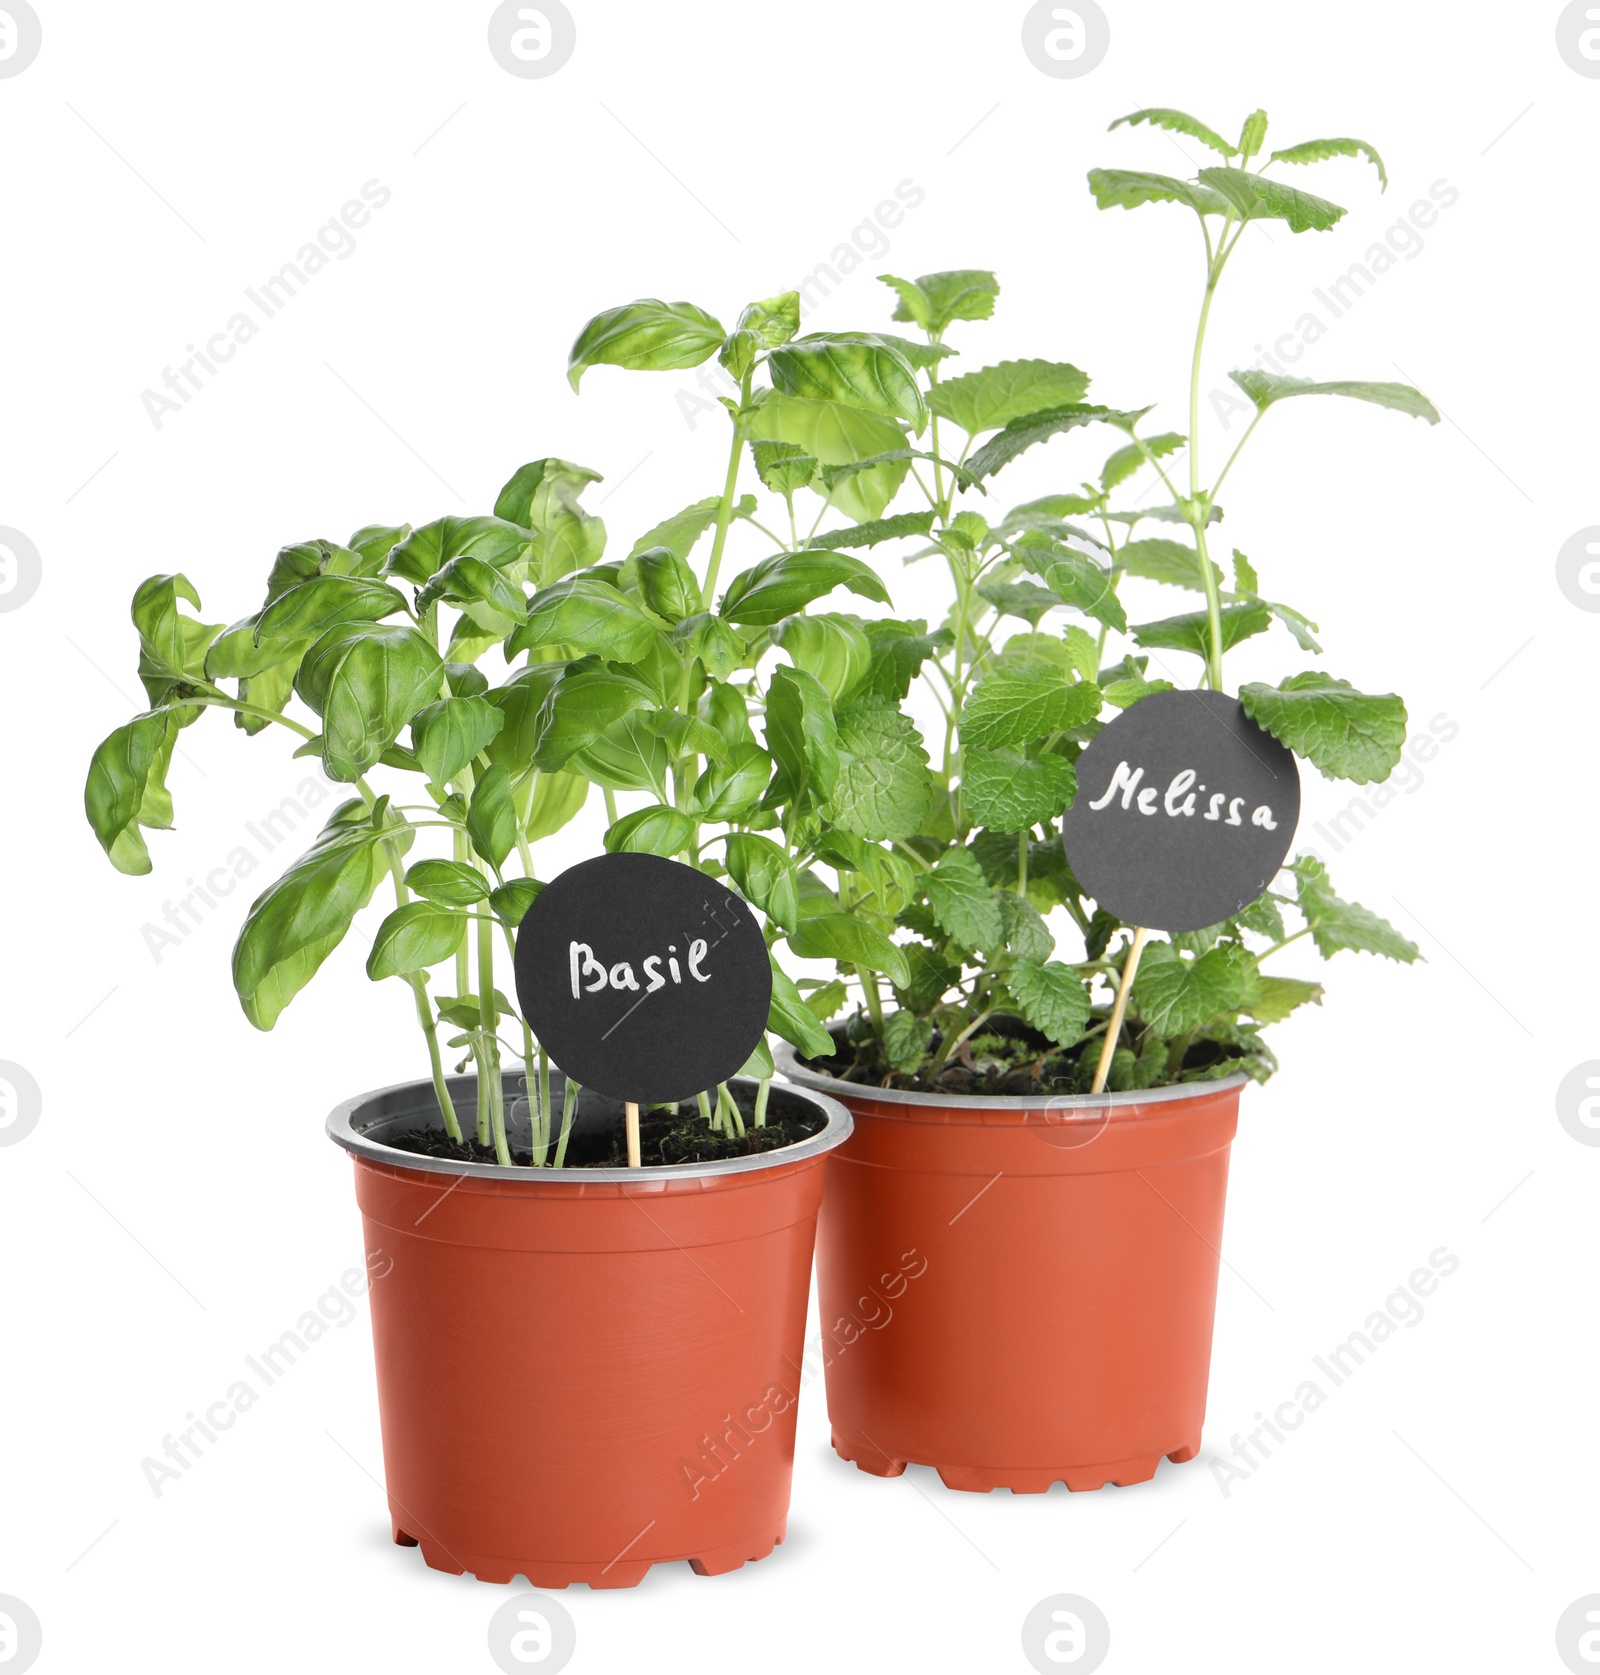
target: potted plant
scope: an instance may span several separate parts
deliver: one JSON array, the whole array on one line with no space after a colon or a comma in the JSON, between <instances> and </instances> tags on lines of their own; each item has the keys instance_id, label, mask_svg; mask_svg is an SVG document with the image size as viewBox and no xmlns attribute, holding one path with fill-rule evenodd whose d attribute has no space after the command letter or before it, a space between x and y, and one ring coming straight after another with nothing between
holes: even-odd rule
<instances>
[{"instance_id":1,"label":"potted plant","mask_svg":"<svg viewBox=\"0 0 1600 1675\"><path fill-rule=\"evenodd\" d=\"M822 684L791 669L763 685L753 670L779 622L842 579L882 596L873 573L844 555L762 565L734 579L718 615L706 610L736 511L735 483L647 532L623 561L604 562L605 526L581 505L595 472L552 457L516 470L488 515L359 528L346 543L312 540L279 551L260 608L229 627L201 620L199 595L181 574L150 577L132 599L147 707L95 750L84 794L89 821L116 868L150 871L143 831L173 824L167 775L180 730L219 709L246 735L283 731L351 796L336 807L310 849L253 903L233 951L232 978L248 1021L266 1031L330 958L380 888L393 896L371 938L367 975L402 987L423 1038L430 1074L345 1102L328 1119L330 1136L352 1154L368 1247L384 1254L372 1307L392 1533L436 1568L540 1585L629 1586L664 1559L716 1574L768 1553L785 1531L812 1241L826 1155L850 1130L849 1114L829 1098L773 1084L770 1048L759 1043L742 1075L645 1114L641 1163L626 1161L622 1107L562 1077L505 993L523 919L543 887L532 853L599 789L611 814L607 851L678 857L736 881L775 939L796 920L795 843L819 826L806 705L827 704ZM769 1027L814 1052L829 1041L776 966ZM489 1406L505 1415L489 1446L462 1450L454 1419ZM696 540L714 530L703 576L687 560ZM643 804L619 815L615 797L640 792ZM766 749L749 724L766 711Z\"/></svg>"},{"instance_id":2,"label":"potted plant","mask_svg":"<svg viewBox=\"0 0 1600 1675\"><path fill-rule=\"evenodd\" d=\"M1244 446L1279 403L1306 395L1342 396L1437 422L1426 398L1399 383L1302 380L1263 365L1231 373L1251 418L1219 469L1201 469L1202 357L1213 298L1240 240L1258 220L1300 231L1331 229L1345 212L1284 178L1294 168L1344 156L1384 165L1367 143L1341 137L1265 153L1267 116L1253 113L1235 144L1183 112L1156 108L1119 119L1180 132L1217 155L1193 180L1118 169L1094 169L1088 183L1101 208L1171 204L1196 215L1205 263L1181 432L1086 400L1088 377L1066 362L1006 361L952 378L941 355L956 324L988 318L999 287L987 272L885 278L900 299L893 315L924 333L921 397L931 413L925 463L914 479L932 526L916 558L943 563L954 599L941 627L901 625L942 719L938 797L894 847L913 873L905 904L853 903L852 911L899 941L911 981L860 970L861 1000L824 1057L784 1055L791 1076L850 1105L857 1128L832 1165L817 1251L822 1305L834 1447L866 1471L893 1476L910 1461L933 1465L952 1488L1031 1490L1136 1482L1197 1453L1205 1404L1228 1158L1241 1088L1276 1068L1264 1030L1324 994L1315 978L1280 971L1280 956L1307 940L1324 959L1348 948L1412 962L1418 949L1377 915L1336 895L1319 858L1301 854L1274 887L1223 923L1148 943L1108 1057L1109 1092L1094 1090L1117 989L1136 936L1076 880L1061 841L1061 814L1075 799L1077 756L1109 719L1183 680L1223 693L1228 648L1271 630L1308 659L1320 654L1314 622L1279 598L1243 552L1219 553L1220 494ZM1237 694L1253 722L1329 778L1383 781L1398 761L1407 728L1404 704L1310 667ZM994 479L1026 449L1089 425L1109 431L1114 445L1094 481L999 512ZM862 1291L912 1246L928 1267L885 1331L853 1333ZM1191 599L1177 609L1158 603L1164 589Z\"/></svg>"}]
</instances>

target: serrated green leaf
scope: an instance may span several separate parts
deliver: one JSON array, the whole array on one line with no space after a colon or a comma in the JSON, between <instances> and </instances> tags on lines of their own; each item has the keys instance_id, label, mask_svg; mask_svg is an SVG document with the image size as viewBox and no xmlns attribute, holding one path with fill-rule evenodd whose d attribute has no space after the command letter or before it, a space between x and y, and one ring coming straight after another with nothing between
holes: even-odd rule
<instances>
[{"instance_id":1,"label":"serrated green leaf","mask_svg":"<svg viewBox=\"0 0 1600 1675\"><path fill-rule=\"evenodd\" d=\"M1152 202L1175 202L1190 208L1201 214L1227 215L1230 202L1218 192L1177 178L1150 172L1098 168L1088 171L1089 187L1099 208L1123 207L1130 210Z\"/></svg>"},{"instance_id":2,"label":"serrated green leaf","mask_svg":"<svg viewBox=\"0 0 1600 1675\"><path fill-rule=\"evenodd\" d=\"M807 544L808 550L832 550L840 548L872 547L886 540L910 536L925 536L931 531L934 519L933 511L900 514L841 529L826 531L810 538Z\"/></svg>"},{"instance_id":3,"label":"serrated green leaf","mask_svg":"<svg viewBox=\"0 0 1600 1675\"><path fill-rule=\"evenodd\" d=\"M1175 109L1155 107L1139 110L1115 120L1109 125L1108 132L1122 125L1136 126L1146 124L1169 131L1187 134L1226 158L1237 155L1237 148L1227 142L1217 132L1186 113Z\"/></svg>"},{"instance_id":4,"label":"serrated green leaf","mask_svg":"<svg viewBox=\"0 0 1600 1675\"><path fill-rule=\"evenodd\" d=\"M916 836L933 794L927 755L914 723L888 698L870 695L844 707L837 714L839 769L823 813L842 830L870 841Z\"/></svg>"},{"instance_id":5,"label":"serrated green leaf","mask_svg":"<svg viewBox=\"0 0 1600 1675\"><path fill-rule=\"evenodd\" d=\"M1164 679L1148 680L1141 678L1134 678L1109 682L1103 689L1103 695L1106 700L1121 709L1127 709L1144 698L1157 692L1174 690L1174 683Z\"/></svg>"},{"instance_id":6,"label":"serrated green leaf","mask_svg":"<svg viewBox=\"0 0 1600 1675\"><path fill-rule=\"evenodd\" d=\"M1090 996L1079 974L1062 962L1029 959L1021 962L1009 975L1008 985L1027 1022L1061 1047L1071 1046L1081 1039L1091 1016Z\"/></svg>"},{"instance_id":7,"label":"serrated green leaf","mask_svg":"<svg viewBox=\"0 0 1600 1675\"><path fill-rule=\"evenodd\" d=\"M1346 779L1359 784L1385 780L1398 764L1405 740L1407 713L1404 701L1395 694L1369 695L1358 692L1347 682L1319 671L1304 671L1275 687L1253 682L1241 687L1239 697L1247 715L1283 744L1318 767L1326 777Z\"/></svg>"},{"instance_id":8,"label":"serrated green leaf","mask_svg":"<svg viewBox=\"0 0 1600 1675\"><path fill-rule=\"evenodd\" d=\"M1203 592L1205 585L1200 556L1194 547L1178 541L1157 537L1128 541L1116 554L1116 565L1132 575L1156 582ZM1209 566L1219 586L1223 580L1221 569L1213 561Z\"/></svg>"},{"instance_id":9,"label":"serrated green leaf","mask_svg":"<svg viewBox=\"0 0 1600 1675\"><path fill-rule=\"evenodd\" d=\"M1186 651L1202 657L1209 656L1210 632L1208 614L1202 611L1134 625L1131 632L1136 642L1143 647ZM1247 638L1266 631L1272 619L1265 605L1257 602L1222 606L1219 614L1224 652Z\"/></svg>"},{"instance_id":10,"label":"serrated green leaf","mask_svg":"<svg viewBox=\"0 0 1600 1675\"><path fill-rule=\"evenodd\" d=\"M952 848L945 851L923 881L931 909L940 928L965 948L989 953L1003 945L1004 925L996 894L984 878L977 859L966 848Z\"/></svg>"},{"instance_id":11,"label":"serrated green leaf","mask_svg":"<svg viewBox=\"0 0 1600 1675\"><path fill-rule=\"evenodd\" d=\"M819 468L819 462L803 448L789 442L752 440L750 445L757 472L764 486L776 493L790 495L810 485Z\"/></svg>"},{"instance_id":12,"label":"serrated green leaf","mask_svg":"<svg viewBox=\"0 0 1600 1675\"><path fill-rule=\"evenodd\" d=\"M1186 445L1187 438L1180 433L1163 433L1143 440L1143 446L1133 443L1117 450L1108 458L1102 470L1100 480L1102 491L1108 493L1132 476L1151 458L1158 459L1169 456Z\"/></svg>"},{"instance_id":13,"label":"serrated green leaf","mask_svg":"<svg viewBox=\"0 0 1600 1675\"><path fill-rule=\"evenodd\" d=\"M1252 368L1230 372L1229 377L1245 393L1258 409L1263 411L1278 401L1304 395L1333 395L1359 400L1424 419L1433 424L1440 422L1440 415L1431 402L1420 392L1407 384L1356 380L1314 381Z\"/></svg>"},{"instance_id":14,"label":"serrated green leaf","mask_svg":"<svg viewBox=\"0 0 1600 1675\"><path fill-rule=\"evenodd\" d=\"M926 401L931 412L950 420L970 435L1001 427L1021 418L1081 402L1090 382L1089 376L1073 365L1037 359L1000 362L932 385Z\"/></svg>"},{"instance_id":15,"label":"serrated green leaf","mask_svg":"<svg viewBox=\"0 0 1600 1675\"><path fill-rule=\"evenodd\" d=\"M1009 422L967 460L967 470L978 480L991 476L1033 446L1050 438L1091 423L1112 422L1115 411L1098 405L1077 403L1037 412Z\"/></svg>"},{"instance_id":16,"label":"serrated green leaf","mask_svg":"<svg viewBox=\"0 0 1600 1675\"><path fill-rule=\"evenodd\" d=\"M1281 1022L1300 1006L1308 1003L1321 1005L1324 993L1323 985L1313 982L1288 978L1261 976L1258 980L1258 992L1247 1008L1250 1015L1263 1025Z\"/></svg>"},{"instance_id":17,"label":"serrated green leaf","mask_svg":"<svg viewBox=\"0 0 1600 1675\"><path fill-rule=\"evenodd\" d=\"M968 747L962 753L962 791L968 817L1000 832L1016 832L1059 817L1076 793L1077 783L1074 765L1064 757L1049 755L1029 759L1009 750Z\"/></svg>"},{"instance_id":18,"label":"serrated green leaf","mask_svg":"<svg viewBox=\"0 0 1600 1675\"><path fill-rule=\"evenodd\" d=\"M1219 1017L1231 1015L1254 1000L1257 978L1253 957L1238 943L1223 943L1194 961L1185 961L1170 943L1158 941L1147 944L1135 977L1133 997L1143 1022L1158 1034L1169 1038L1184 1036Z\"/></svg>"},{"instance_id":19,"label":"serrated green leaf","mask_svg":"<svg viewBox=\"0 0 1600 1675\"><path fill-rule=\"evenodd\" d=\"M1420 957L1420 949L1389 923L1360 904L1343 901L1333 891L1324 865L1312 856L1299 856L1291 867L1296 877L1299 907L1311 930L1313 940L1324 959L1343 949L1375 953L1399 962L1412 963Z\"/></svg>"},{"instance_id":20,"label":"serrated green leaf","mask_svg":"<svg viewBox=\"0 0 1600 1675\"><path fill-rule=\"evenodd\" d=\"M1211 167L1198 171L1198 180L1226 201L1238 218L1244 220L1275 219L1284 221L1294 234L1309 230L1326 230L1336 224L1346 212L1343 207L1309 193L1242 169Z\"/></svg>"},{"instance_id":21,"label":"serrated green leaf","mask_svg":"<svg viewBox=\"0 0 1600 1675\"><path fill-rule=\"evenodd\" d=\"M919 1018L910 1010L900 1010L890 1015L885 1022L881 1045L884 1056L890 1067L906 1075L914 1074L927 1056L932 1043L934 1027L930 1020Z\"/></svg>"},{"instance_id":22,"label":"serrated green leaf","mask_svg":"<svg viewBox=\"0 0 1600 1675\"><path fill-rule=\"evenodd\" d=\"M1101 692L1095 683L1082 681L1067 684L1051 671L1005 666L985 675L969 693L959 721L963 745L991 749L1048 737L1075 728L1095 718L1101 706Z\"/></svg>"},{"instance_id":23,"label":"serrated green leaf","mask_svg":"<svg viewBox=\"0 0 1600 1675\"><path fill-rule=\"evenodd\" d=\"M682 561L686 558L704 532L715 522L720 502L718 496L710 496L693 503L647 530L633 544L628 557L635 558L653 548L664 548Z\"/></svg>"},{"instance_id":24,"label":"serrated green leaf","mask_svg":"<svg viewBox=\"0 0 1600 1675\"><path fill-rule=\"evenodd\" d=\"M1008 888L997 891L997 900L1001 910L1005 950L1016 960L1040 962L1048 961L1055 948L1055 939L1044 919L1028 900Z\"/></svg>"},{"instance_id":25,"label":"serrated green leaf","mask_svg":"<svg viewBox=\"0 0 1600 1675\"><path fill-rule=\"evenodd\" d=\"M977 321L991 318L1000 287L993 273L983 270L951 270L921 276L913 281L885 274L878 277L895 291L899 300L891 318L916 323L937 337L955 320Z\"/></svg>"},{"instance_id":26,"label":"serrated green leaf","mask_svg":"<svg viewBox=\"0 0 1600 1675\"><path fill-rule=\"evenodd\" d=\"M1353 138L1333 138L1304 142L1272 153L1270 161L1304 165L1324 160L1335 156L1366 157L1377 169L1383 190L1387 188L1388 178L1382 159L1374 148L1365 141Z\"/></svg>"}]
</instances>

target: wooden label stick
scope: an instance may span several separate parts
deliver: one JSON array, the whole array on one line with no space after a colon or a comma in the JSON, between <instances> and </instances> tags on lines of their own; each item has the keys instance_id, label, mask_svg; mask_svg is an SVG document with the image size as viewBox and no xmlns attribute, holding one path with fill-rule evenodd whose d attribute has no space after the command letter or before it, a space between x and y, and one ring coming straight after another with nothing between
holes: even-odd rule
<instances>
[{"instance_id":1,"label":"wooden label stick","mask_svg":"<svg viewBox=\"0 0 1600 1675\"><path fill-rule=\"evenodd\" d=\"M625 1102L625 1124L628 1167L641 1167L640 1117L639 1104L632 1102Z\"/></svg>"},{"instance_id":2,"label":"wooden label stick","mask_svg":"<svg viewBox=\"0 0 1600 1675\"><path fill-rule=\"evenodd\" d=\"M1135 927L1134 936L1126 956L1116 997L1103 1042L1091 1092L1096 1096L1104 1091L1144 943L1149 933L1145 927Z\"/></svg>"}]
</instances>

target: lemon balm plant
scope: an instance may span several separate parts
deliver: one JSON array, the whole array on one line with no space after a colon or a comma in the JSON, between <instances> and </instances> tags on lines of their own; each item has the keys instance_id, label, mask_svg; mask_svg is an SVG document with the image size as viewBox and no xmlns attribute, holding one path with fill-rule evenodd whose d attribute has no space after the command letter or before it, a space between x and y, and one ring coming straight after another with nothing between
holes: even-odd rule
<instances>
[{"instance_id":1,"label":"lemon balm plant","mask_svg":"<svg viewBox=\"0 0 1600 1675\"><path fill-rule=\"evenodd\" d=\"M1151 108L1118 120L1181 132L1218 155L1193 181L1131 170L1094 169L1088 182L1100 208L1173 205L1194 214L1203 258L1203 288L1187 371L1185 430L1146 425L1151 409L1121 410L1086 401L1089 378L1071 363L1018 359L947 377L951 329L990 316L999 290L992 274L973 272L885 279L899 297L893 318L922 330L919 393L930 414L927 458L911 481L931 518L929 541L909 556L945 566L954 602L937 632L904 623L903 655L919 663L942 719L938 793L919 829L895 845L915 870L907 901L894 918L913 981L895 985L891 1011L870 980L831 1069L864 1083L960 1094L1087 1091L1132 933L1075 881L1060 843L1060 814L1076 793L1075 757L1109 717L1199 671L1199 685L1224 691L1224 654L1245 639L1275 631L1307 657L1320 656L1314 621L1276 596L1241 550L1219 562L1222 487L1257 429L1284 400L1312 395L1348 398L1437 422L1432 404L1405 384L1351 380L1315 382L1256 367L1230 374L1253 411L1247 428L1208 476L1200 433L1203 353L1214 297L1239 244L1261 220L1299 232L1331 230L1345 211L1283 179L1287 171L1336 157L1366 158L1386 185L1382 160L1367 142L1339 137L1264 153L1267 115L1250 115L1236 144L1181 111ZM1288 870L1288 880L1226 923L1149 945L1112 1058L1110 1087L1124 1091L1244 1072L1263 1080L1276 1064L1261 1030L1323 994L1314 979L1279 974L1276 956L1308 936L1323 959L1350 948L1410 962L1417 948L1378 916L1335 895L1320 860L1302 855ZM1239 691L1247 715L1324 775L1365 783L1387 779L1403 748L1407 713L1399 696L1366 694L1315 667ZM1051 438L1090 426L1111 432L1114 445L1093 480L999 512L994 479L1021 454ZM1063 908L1076 952L1062 958L1044 915ZM1189 592L1190 609L1146 602Z\"/></svg>"}]
</instances>

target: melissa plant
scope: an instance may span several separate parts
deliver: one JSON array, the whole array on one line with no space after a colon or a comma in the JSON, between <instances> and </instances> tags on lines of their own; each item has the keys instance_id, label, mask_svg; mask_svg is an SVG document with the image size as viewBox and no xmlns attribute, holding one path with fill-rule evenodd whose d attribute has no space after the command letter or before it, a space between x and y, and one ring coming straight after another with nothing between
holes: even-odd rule
<instances>
[{"instance_id":1,"label":"melissa plant","mask_svg":"<svg viewBox=\"0 0 1600 1675\"><path fill-rule=\"evenodd\" d=\"M1388 184L1378 152L1355 138L1310 141L1264 155L1268 117L1253 112L1235 144L1181 111L1147 108L1111 124L1157 126L1195 139L1219 158L1190 181L1142 171L1093 169L1088 182L1100 208L1175 205L1194 214L1205 262L1188 377L1185 430L1146 427L1151 408L1116 409L1085 401L1089 377L1069 363L1020 359L945 378L946 333L991 314L999 287L989 273L936 274L914 281L884 276L899 298L893 318L922 328L929 467L914 479L932 517L929 543L909 557L943 561L954 601L939 630L904 624L943 721L940 790L915 833L895 835L916 873L909 899L896 915L914 980L895 986L892 1013L870 980L842 1053L845 1075L957 1091L1087 1090L1132 932L1091 900L1073 877L1059 840L1059 815L1076 794L1075 757L1108 716L1174 684L1194 658L1201 685L1224 691L1224 654L1245 639L1276 630L1308 657L1320 656L1314 621L1276 596L1237 547L1224 568L1215 555L1223 485L1259 426L1282 401L1310 395L1348 398L1437 422L1434 407L1409 385L1353 380L1314 382L1259 365L1229 374L1254 411L1242 435L1209 478L1203 468L1200 406L1205 335L1218 285L1252 222L1276 221L1294 234L1333 229L1345 210L1282 179L1283 171L1339 157L1365 158ZM1324 960L1347 948L1412 962L1418 949L1378 915L1336 896L1320 861L1304 854L1286 869L1287 881L1223 925L1148 943L1113 1060L1110 1087L1123 1090L1244 1071L1263 1080L1276 1066L1261 1029L1324 995L1316 980L1278 974L1275 956L1308 937ZM1365 783L1387 779L1403 749L1407 711L1397 695L1368 695L1315 667L1270 684L1247 683L1237 695L1255 722L1327 776ZM1089 426L1109 429L1116 443L1093 480L1001 512L992 509L994 478L1023 453L1051 438ZM1134 599L1154 589L1198 594L1195 607L1158 614ZM1070 925L1066 958L1044 915L1059 907Z\"/></svg>"}]
</instances>

